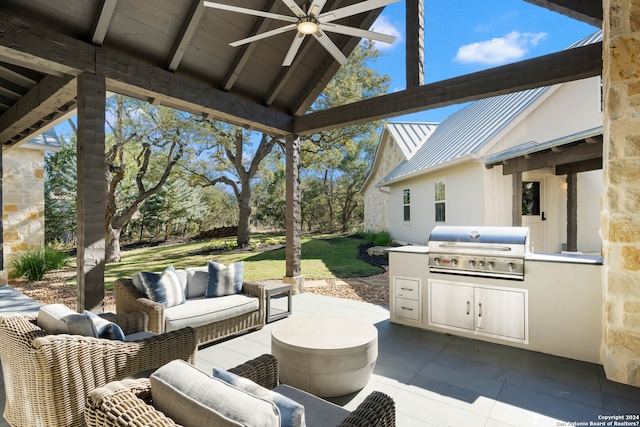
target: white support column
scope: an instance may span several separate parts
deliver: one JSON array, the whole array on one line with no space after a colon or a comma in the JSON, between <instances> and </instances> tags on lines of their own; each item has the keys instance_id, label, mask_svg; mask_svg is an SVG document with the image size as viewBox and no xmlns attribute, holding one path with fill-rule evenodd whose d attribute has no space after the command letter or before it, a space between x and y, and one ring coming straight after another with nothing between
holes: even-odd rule
<instances>
[{"instance_id":1,"label":"white support column","mask_svg":"<svg viewBox=\"0 0 640 427\"><path fill-rule=\"evenodd\" d=\"M77 222L78 226L77 253L78 279L78 311L88 310L99 313L104 311L105 228L105 132L106 82L104 77L86 73L78 76L78 105L77 178Z\"/></svg>"}]
</instances>

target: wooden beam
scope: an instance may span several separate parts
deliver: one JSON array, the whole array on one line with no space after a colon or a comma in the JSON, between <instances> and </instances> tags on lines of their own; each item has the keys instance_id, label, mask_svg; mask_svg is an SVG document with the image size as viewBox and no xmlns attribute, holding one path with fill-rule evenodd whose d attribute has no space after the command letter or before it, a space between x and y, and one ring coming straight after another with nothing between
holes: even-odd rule
<instances>
[{"instance_id":1,"label":"wooden beam","mask_svg":"<svg viewBox=\"0 0 640 427\"><path fill-rule=\"evenodd\" d=\"M567 188L567 206L566 204L567 212L567 251L573 252L577 252L577 200L578 196L577 189L577 178L576 173L569 173L566 178Z\"/></svg>"},{"instance_id":2,"label":"wooden beam","mask_svg":"<svg viewBox=\"0 0 640 427\"><path fill-rule=\"evenodd\" d=\"M522 226L522 172L517 172L512 175L512 226L517 227Z\"/></svg>"},{"instance_id":3,"label":"wooden beam","mask_svg":"<svg viewBox=\"0 0 640 427\"><path fill-rule=\"evenodd\" d=\"M192 0L192 4L179 33L172 48L169 58L167 69L173 72L177 69L187 49L196 30L204 12L205 8L201 0Z\"/></svg>"},{"instance_id":4,"label":"wooden beam","mask_svg":"<svg viewBox=\"0 0 640 427\"><path fill-rule=\"evenodd\" d=\"M585 161L600 158L602 158L602 154L603 144L581 144L574 147L568 148L561 153L556 153L552 151L547 151L533 154L528 158L522 157L511 159L507 163L503 164L503 175L508 175L513 173L545 168Z\"/></svg>"},{"instance_id":5,"label":"wooden beam","mask_svg":"<svg viewBox=\"0 0 640 427\"><path fill-rule=\"evenodd\" d=\"M406 0L406 88L413 88L418 87L424 84L424 0Z\"/></svg>"},{"instance_id":6,"label":"wooden beam","mask_svg":"<svg viewBox=\"0 0 640 427\"><path fill-rule=\"evenodd\" d=\"M276 136L282 136L292 133L293 117L204 84L196 80L176 74L126 55L89 44L55 32L39 24L28 22L0 12L0 57L14 59L18 65L24 64L33 69L58 70L65 74L76 76L84 72L102 75L107 78L110 90L144 99L159 98L162 104L197 114L204 112L210 113L215 119L250 128Z\"/></svg>"},{"instance_id":7,"label":"wooden beam","mask_svg":"<svg viewBox=\"0 0 640 427\"><path fill-rule=\"evenodd\" d=\"M587 46L571 49L495 68L381 96L342 106L309 114L296 116L294 123L294 133L303 135L346 126L472 101L489 97L596 76L602 74L602 43L595 43Z\"/></svg>"},{"instance_id":8,"label":"wooden beam","mask_svg":"<svg viewBox=\"0 0 640 427\"><path fill-rule=\"evenodd\" d=\"M555 175L567 175L573 173L578 173L590 171L595 170L603 170L603 160L602 156L597 158L566 164L556 166L555 171Z\"/></svg>"},{"instance_id":9,"label":"wooden beam","mask_svg":"<svg viewBox=\"0 0 640 427\"><path fill-rule=\"evenodd\" d=\"M72 76L61 77L47 76L32 88L27 94L22 97L0 117L0 141L5 149L8 145L13 145L36 133L42 125L37 123L45 118L51 121L55 119L55 113L68 104L74 102L77 95L76 77Z\"/></svg>"},{"instance_id":10,"label":"wooden beam","mask_svg":"<svg viewBox=\"0 0 640 427\"><path fill-rule=\"evenodd\" d=\"M96 15L93 23L91 32L92 36L92 43L96 45L101 46L104 41L110 23L114 13L117 2L117 0L99 0L99 6L96 11Z\"/></svg>"},{"instance_id":11,"label":"wooden beam","mask_svg":"<svg viewBox=\"0 0 640 427\"><path fill-rule=\"evenodd\" d=\"M603 18L602 0L525 0L528 2L550 10L591 25L597 28L602 28Z\"/></svg>"}]
</instances>

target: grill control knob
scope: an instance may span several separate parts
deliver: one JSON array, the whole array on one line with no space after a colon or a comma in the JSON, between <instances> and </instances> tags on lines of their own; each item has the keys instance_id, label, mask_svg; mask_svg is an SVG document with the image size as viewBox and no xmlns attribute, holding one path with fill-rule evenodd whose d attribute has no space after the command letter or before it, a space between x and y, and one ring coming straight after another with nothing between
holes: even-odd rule
<instances>
[{"instance_id":1,"label":"grill control knob","mask_svg":"<svg viewBox=\"0 0 640 427\"><path fill-rule=\"evenodd\" d=\"M487 267L490 269L494 269L495 265L495 262L491 261L490 260L487 264Z\"/></svg>"},{"instance_id":2,"label":"grill control knob","mask_svg":"<svg viewBox=\"0 0 640 427\"><path fill-rule=\"evenodd\" d=\"M514 271L515 269L515 263L511 262L509 262L507 266L509 270L510 271Z\"/></svg>"},{"instance_id":3,"label":"grill control knob","mask_svg":"<svg viewBox=\"0 0 640 427\"><path fill-rule=\"evenodd\" d=\"M476 263L476 261L474 260L469 260L468 263L470 267L475 267Z\"/></svg>"},{"instance_id":4,"label":"grill control knob","mask_svg":"<svg viewBox=\"0 0 640 427\"><path fill-rule=\"evenodd\" d=\"M439 257L435 257L434 256L433 261L436 265L439 265L441 260L440 259Z\"/></svg>"},{"instance_id":5,"label":"grill control knob","mask_svg":"<svg viewBox=\"0 0 640 427\"><path fill-rule=\"evenodd\" d=\"M479 260L477 263L478 267L484 267L485 263L483 260Z\"/></svg>"},{"instance_id":6,"label":"grill control knob","mask_svg":"<svg viewBox=\"0 0 640 427\"><path fill-rule=\"evenodd\" d=\"M456 266L458 264L458 260L456 259L451 259L450 262L451 265Z\"/></svg>"}]
</instances>

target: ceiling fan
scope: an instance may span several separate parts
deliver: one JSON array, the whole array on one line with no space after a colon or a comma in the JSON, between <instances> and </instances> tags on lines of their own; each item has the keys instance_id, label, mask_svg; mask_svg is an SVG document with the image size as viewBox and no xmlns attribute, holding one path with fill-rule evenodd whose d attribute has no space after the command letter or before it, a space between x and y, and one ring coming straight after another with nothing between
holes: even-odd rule
<instances>
[{"instance_id":1,"label":"ceiling fan","mask_svg":"<svg viewBox=\"0 0 640 427\"><path fill-rule=\"evenodd\" d=\"M365 38L390 43L394 41L396 37L376 32L332 23L333 21L382 7L401 0L368 0L326 12L321 12L327 0L306 0L302 7L297 4L295 0L281 0L291 11L296 16L283 15L208 1L204 1L204 6L223 10L236 12L266 18L289 22L290 24L243 39L230 43L231 46L236 47L293 30L298 31L283 61L282 66L290 66L307 35L312 35L336 60L341 66L346 62L346 58L337 46L330 40L325 31L356 37Z\"/></svg>"}]
</instances>

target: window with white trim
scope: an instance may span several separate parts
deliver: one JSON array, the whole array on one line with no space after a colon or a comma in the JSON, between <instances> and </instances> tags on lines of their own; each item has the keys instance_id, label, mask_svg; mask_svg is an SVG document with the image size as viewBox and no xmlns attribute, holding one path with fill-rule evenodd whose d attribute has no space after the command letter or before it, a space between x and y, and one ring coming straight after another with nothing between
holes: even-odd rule
<instances>
[{"instance_id":1,"label":"window with white trim","mask_svg":"<svg viewBox=\"0 0 640 427\"><path fill-rule=\"evenodd\" d=\"M435 195L434 199L435 203L435 222L446 222L446 184L444 180L435 182Z\"/></svg>"},{"instance_id":2,"label":"window with white trim","mask_svg":"<svg viewBox=\"0 0 640 427\"><path fill-rule=\"evenodd\" d=\"M403 190L403 218L405 222L411 221L410 220L410 216L411 212L410 205L410 189L407 188Z\"/></svg>"}]
</instances>

